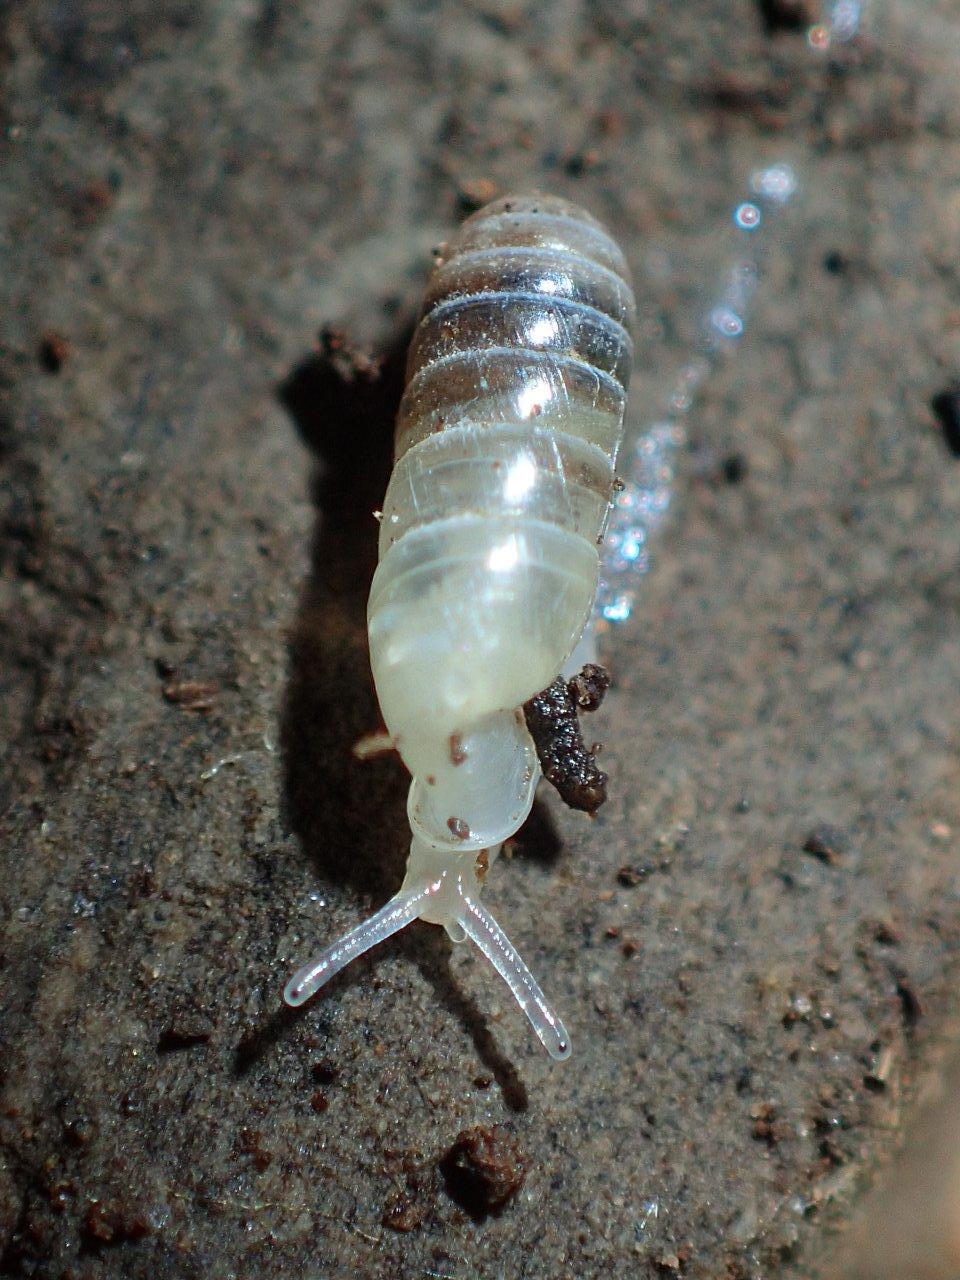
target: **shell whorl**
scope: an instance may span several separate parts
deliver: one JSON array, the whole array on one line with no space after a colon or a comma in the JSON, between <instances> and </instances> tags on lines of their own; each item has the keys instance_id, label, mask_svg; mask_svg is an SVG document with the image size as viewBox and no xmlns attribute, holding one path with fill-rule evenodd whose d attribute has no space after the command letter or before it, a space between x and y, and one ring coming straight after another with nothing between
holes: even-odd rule
<instances>
[{"instance_id":1,"label":"shell whorl","mask_svg":"<svg viewBox=\"0 0 960 1280\"><path fill-rule=\"evenodd\" d=\"M517 485L478 485L477 466L503 464L515 446L496 442L498 433L506 440L511 427L526 435L545 492L539 505L546 519L564 523L594 540L601 530L609 494L610 475L620 441L631 359L635 306L623 254L592 216L556 197L509 197L490 204L469 218L437 257L407 361L407 385L398 414L395 451L398 464L386 499L380 555L413 523L429 519L434 510L477 509L479 489L491 487L491 515L514 510ZM419 446L425 466L443 468L444 492L433 497L414 458L403 459ZM559 448L562 454L550 475L541 458ZM466 493L449 492L452 471L465 481ZM455 459L464 452L475 459L457 468Z\"/></svg>"},{"instance_id":2,"label":"shell whorl","mask_svg":"<svg viewBox=\"0 0 960 1280\"><path fill-rule=\"evenodd\" d=\"M622 253L591 215L555 197L515 197L497 201L471 216L438 255L408 358L408 381L396 424L396 463L384 503L378 566L369 605L371 656L383 716L414 776L409 809L413 830L435 847L476 848L500 842L520 824L529 808L538 767L517 707L555 679L589 618L598 572L597 543L608 510L630 366L634 302Z\"/></svg>"}]
</instances>

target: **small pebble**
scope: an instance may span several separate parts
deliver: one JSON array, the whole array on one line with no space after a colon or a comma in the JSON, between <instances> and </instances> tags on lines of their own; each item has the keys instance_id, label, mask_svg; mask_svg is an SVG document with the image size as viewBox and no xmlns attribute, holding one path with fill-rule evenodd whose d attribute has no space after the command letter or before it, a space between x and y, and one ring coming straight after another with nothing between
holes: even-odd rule
<instances>
[{"instance_id":1,"label":"small pebble","mask_svg":"<svg viewBox=\"0 0 960 1280\"><path fill-rule=\"evenodd\" d=\"M425 1206L410 1195L399 1191L390 1200L381 1219L381 1224L386 1228L402 1233L409 1233L422 1225L426 1212Z\"/></svg>"},{"instance_id":2,"label":"small pebble","mask_svg":"<svg viewBox=\"0 0 960 1280\"><path fill-rule=\"evenodd\" d=\"M49 374L58 374L71 353L71 346L67 339L55 332L47 332L41 339L38 350L38 358L42 369Z\"/></svg>"},{"instance_id":3,"label":"small pebble","mask_svg":"<svg viewBox=\"0 0 960 1280\"><path fill-rule=\"evenodd\" d=\"M530 1163L516 1139L504 1126L478 1126L462 1131L440 1162L449 1194L475 1219L481 1219L503 1207L522 1188Z\"/></svg>"},{"instance_id":4,"label":"small pebble","mask_svg":"<svg viewBox=\"0 0 960 1280\"><path fill-rule=\"evenodd\" d=\"M850 841L848 836L841 828L829 823L820 823L807 834L802 847L804 851L831 865L836 865L850 849Z\"/></svg>"},{"instance_id":5,"label":"small pebble","mask_svg":"<svg viewBox=\"0 0 960 1280\"><path fill-rule=\"evenodd\" d=\"M473 213L496 198L498 192L494 183L488 179L464 179L458 186L457 197L460 208L466 213Z\"/></svg>"},{"instance_id":6,"label":"small pebble","mask_svg":"<svg viewBox=\"0 0 960 1280\"><path fill-rule=\"evenodd\" d=\"M873 1092L880 1092L886 1089L890 1074L893 1061L893 1049L889 1046L885 1046L880 1052L872 1069L866 1072L863 1077L864 1085Z\"/></svg>"},{"instance_id":7,"label":"small pebble","mask_svg":"<svg viewBox=\"0 0 960 1280\"><path fill-rule=\"evenodd\" d=\"M617 873L617 882L625 887L634 887L644 881L651 873L653 868L647 864L639 865L623 865Z\"/></svg>"}]
</instances>

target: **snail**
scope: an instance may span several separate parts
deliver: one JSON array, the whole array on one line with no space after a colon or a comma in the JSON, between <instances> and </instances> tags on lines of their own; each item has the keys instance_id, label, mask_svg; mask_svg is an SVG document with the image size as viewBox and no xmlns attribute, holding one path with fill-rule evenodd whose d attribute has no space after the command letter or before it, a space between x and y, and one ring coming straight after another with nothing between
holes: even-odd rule
<instances>
[{"instance_id":1,"label":"snail","mask_svg":"<svg viewBox=\"0 0 960 1280\"><path fill-rule=\"evenodd\" d=\"M623 254L599 222L580 208L555 197L521 196L497 200L472 215L438 254L409 353L406 385L396 425L395 462L381 514L379 561L367 606L371 663L382 715L394 745L413 776L407 805L412 837L406 874L400 890L386 905L296 972L283 991L288 1005L301 1005L345 965L417 918L443 926L455 943L470 938L504 979L549 1055L560 1060L570 1055L570 1037L529 970L480 897L484 880L504 842L520 828L531 808L541 768L522 708L566 670L588 631L599 573L598 549L612 498L631 360L635 305Z\"/></svg>"}]
</instances>

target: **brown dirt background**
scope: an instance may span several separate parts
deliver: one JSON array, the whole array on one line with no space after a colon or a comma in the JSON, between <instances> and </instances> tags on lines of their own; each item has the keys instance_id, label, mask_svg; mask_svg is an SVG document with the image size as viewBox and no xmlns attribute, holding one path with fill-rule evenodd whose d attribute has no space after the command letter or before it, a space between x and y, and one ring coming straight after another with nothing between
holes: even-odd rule
<instances>
[{"instance_id":1,"label":"brown dirt background","mask_svg":"<svg viewBox=\"0 0 960 1280\"><path fill-rule=\"evenodd\" d=\"M871 5L872 35L841 56L815 57L798 31L767 32L753 0L343 2L14 0L2 12L0 96L0 701L3 798L0 977L0 1274L85 1280L127 1277L683 1277L742 1280L813 1271L862 1186L898 1144L905 1113L952 1025L958 950L960 463L946 450L927 403L960 368L960 101L955 90L960 20L951 1ZM804 196L775 226L756 311L741 349L711 377L690 424L694 446L637 617L606 643L616 684L596 722L614 794L594 824L553 804L489 883L489 899L569 1024L575 1056L559 1068L543 1056L491 974L429 926L412 927L295 1016L280 1011L280 990L293 965L395 891L404 858L403 776L390 759L358 765L349 747L376 723L362 622L396 379L342 381L310 352L327 322L382 352L401 344L430 256L478 189L549 188L604 217L633 264L643 318L634 400L639 421L655 418L729 245L729 216L754 167L777 159L797 166ZM436 1163L465 1126L505 1123L531 1169L501 1213L472 1218L450 1194ZM809 830L828 821L847 837L833 861L803 852ZM616 879L625 862L654 868L633 888ZM730 453L747 460L739 484L721 478Z\"/></svg>"}]
</instances>

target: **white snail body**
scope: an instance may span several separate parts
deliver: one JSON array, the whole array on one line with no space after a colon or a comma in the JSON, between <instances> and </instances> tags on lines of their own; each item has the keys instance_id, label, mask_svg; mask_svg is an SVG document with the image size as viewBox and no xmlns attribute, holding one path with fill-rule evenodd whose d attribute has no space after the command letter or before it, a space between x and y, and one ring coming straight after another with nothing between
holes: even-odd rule
<instances>
[{"instance_id":1,"label":"white snail body","mask_svg":"<svg viewBox=\"0 0 960 1280\"><path fill-rule=\"evenodd\" d=\"M556 197L517 197L496 201L470 217L438 256L408 359L407 385L398 415L394 469L384 502L379 565L371 587L368 616L372 668L385 724L413 777L408 804L412 841L407 873L399 893L376 914L295 974L283 993L288 1004L300 1004L349 961L418 917L444 926L456 942L469 935L504 977L545 1047L556 1059L569 1055L569 1038L521 959L479 898L488 866L529 814L540 770L521 706L557 678L588 625L598 578L598 544L609 507L631 360L634 301L622 253L593 217Z\"/></svg>"}]
</instances>

